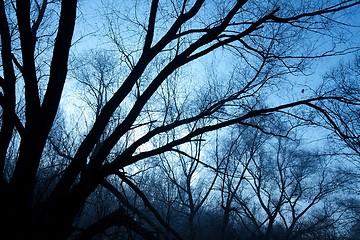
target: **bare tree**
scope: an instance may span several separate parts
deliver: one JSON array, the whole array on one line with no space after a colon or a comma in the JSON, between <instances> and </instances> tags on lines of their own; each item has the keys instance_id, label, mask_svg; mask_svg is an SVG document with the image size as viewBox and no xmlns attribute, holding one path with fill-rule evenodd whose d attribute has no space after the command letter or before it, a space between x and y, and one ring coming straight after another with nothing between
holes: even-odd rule
<instances>
[{"instance_id":1,"label":"bare tree","mask_svg":"<svg viewBox=\"0 0 360 240\"><path fill-rule=\"evenodd\" d=\"M360 74L360 58L358 54L354 54L350 60L346 61L342 60L339 64L331 69L323 76L324 80L318 91L326 91L334 95L343 96L347 96L347 101L343 103L339 102L324 102L319 108L323 115L324 120L328 122L327 127L333 131L347 146L349 148L353 150L353 152L359 155L359 107L358 102L360 98L359 93L359 85L358 81Z\"/></svg>"},{"instance_id":2,"label":"bare tree","mask_svg":"<svg viewBox=\"0 0 360 240\"><path fill-rule=\"evenodd\" d=\"M217 168L220 173L220 180L218 181L220 194L221 194L221 207L223 211L223 215L220 238L222 239L226 239L230 238L229 227L230 229L230 221L234 219L232 216L237 211L236 206L236 198L241 195L247 193L242 193L245 179L249 166L254 159L254 157L258 152L265 140L264 136L261 136L260 132L253 129L245 128L232 128L228 136L218 142L220 146L216 148L216 156L218 168Z\"/></svg>"},{"instance_id":3,"label":"bare tree","mask_svg":"<svg viewBox=\"0 0 360 240\"><path fill-rule=\"evenodd\" d=\"M356 229L359 221L357 212L359 207L358 199L359 191L359 172L360 168L359 155L359 126L360 120L358 100L359 100L359 84L358 82L360 74L360 58L358 52L346 60L342 59L339 63L327 71L324 77L324 84L320 87L336 95L348 96L348 102L344 104L334 102L323 103L321 110L325 120L329 123L327 127L331 130L329 137L330 141L336 142L336 148L328 150L328 153L341 156L343 164L339 167L339 174L347 176L352 180L347 183L346 195L339 197L340 205L347 214L348 220L344 229L351 231L349 227L353 226L356 235ZM331 121L334 117L335 115L337 120Z\"/></svg>"},{"instance_id":4,"label":"bare tree","mask_svg":"<svg viewBox=\"0 0 360 240\"><path fill-rule=\"evenodd\" d=\"M199 239L198 235L201 229L196 229L196 227L201 225L196 222L205 204L208 200L209 196L214 189L214 186L219 173L218 171L213 172L206 169L202 163L208 162L203 158L208 158L201 156L204 151L202 147L202 141L190 143L189 148L190 155L179 149L173 149L173 151L177 153L177 156L170 157L162 156L161 158L161 162L163 173L166 177L167 181L171 181L173 191L177 192L178 198L178 202L181 212L178 214L182 214L186 220L187 224L184 232L185 232L186 239ZM201 176L207 176L205 177L199 177Z\"/></svg>"},{"instance_id":5,"label":"bare tree","mask_svg":"<svg viewBox=\"0 0 360 240\"><path fill-rule=\"evenodd\" d=\"M306 121L308 116L295 116L292 111L300 106L324 112L319 106L323 100L348 102L346 97L324 94L299 100L280 102L274 101L267 105L259 104L274 86L280 88L288 73L294 74L304 72L307 68L310 60L348 52L349 46L341 47L337 32L342 27L346 27L346 16L359 5L360 1L319 1L315 4L306 0L294 3L250 1L160 1L130 2L122 7L123 14L113 6L107 9L115 15L104 15L110 20L109 35L117 48L120 57L128 68L119 78L117 87L112 94L98 105L102 109L96 109L96 119L81 139L75 151L68 156L69 160L60 177L45 199L35 202L34 195L38 173L44 158L44 152L62 100L69 66L69 55L75 28L78 5L76 0L49 1L27 0L7 1L1 0L0 6L1 62L0 95L1 117L0 144L0 169L3 174L0 183L0 193L3 198L0 221L4 236L11 236L15 239L33 238L40 239L67 239L81 229L84 233L91 232L93 224L86 230L77 226L78 219L85 218L82 210L88 199L109 176L125 181L119 171L138 162L175 150L181 145L200 140L200 136L228 126L239 124L255 127L265 132L272 131L266 124L251 124L251 122L264 123L273 115L291 116ZM221 53L226 53L243 68L237 79L219 92L205 86L197 89L186 81L185 76L178 76L179 70L194 67L200 58L204 60ZM132 231L145 238L152 238L152 232L125 211L119 208L98 220L108 228L116 225ZM155 104L159 92L170 78L176 79L178 86L186 90L194 87L192 98L173 99L167 98L172 108L165 104ZM122 106L127 110L115 127L110 121ZM10 144L15 138L19 141L16 153L9 158L8 151ZM9 174L5 168L10 160L15 169ZM320 44L332 42L330 47L319 48ZM188 74L200 80L201 74ZM23 113L17 111L19 106L23 106ZM110 131L103 140L105 129ZM149 140L158 144L149 146ZM120 150L117 146L125 142Z\"/></svg>"},{"instance_id":6,"label":"bare tree","mask_svg":"<svg viewBox=\"0 0 360 240\"><path fill-rule=\"evenodd\" d=\"M267 140L267 144L273 145L275 149L271 151L269 145L250 163L246 175L246 183L244 187L248 191L243 191L243 194L236 194L237 205L239 206L237 212L240 220L254 236L260 239L271 239L280 234L282 239L295 239L307 233L311 228L313 232L319 230L324 226L322 224L327 221L327 227L331 227L336 228L336 220L332 220L338 212L339 207L336 203L335 199L336 193L341 192L349 181L344 175L338 176L338 172L333 171L327 160L319 154L305 150L298 149L298 144L291 143L283 139L275 141ZM284 227L280 232L276 232L276 224ZM321 213L321 216L311 216L317 211ZM327 203L331 202L331 208ZM318 221L314 220L319 217Z\"/></svg>"}]
</instances>

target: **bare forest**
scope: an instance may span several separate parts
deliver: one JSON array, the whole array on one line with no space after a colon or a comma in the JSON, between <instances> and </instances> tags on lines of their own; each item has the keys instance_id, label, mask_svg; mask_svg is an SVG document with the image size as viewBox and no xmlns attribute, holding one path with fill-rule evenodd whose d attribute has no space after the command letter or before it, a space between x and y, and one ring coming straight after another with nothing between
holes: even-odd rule
<instances>
[{"instance_id":1,"label":"bare forest","mask_svg":"<svg viewBox=\"0 0 360 240\"><path fill-rule=\"evenodd\" d=\"M74 240L157 239L186 240L360 240L360 0L267 0L23 0L0 0L0 215L0 239Z\"/></svg>"}]
</instances>

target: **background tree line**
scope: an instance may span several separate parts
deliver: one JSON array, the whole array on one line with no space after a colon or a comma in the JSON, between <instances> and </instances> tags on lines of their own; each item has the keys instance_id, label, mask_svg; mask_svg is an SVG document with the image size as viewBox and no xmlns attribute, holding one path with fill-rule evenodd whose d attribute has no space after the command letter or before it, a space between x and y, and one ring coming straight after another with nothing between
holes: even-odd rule
<instances>
[{"instance_id":1,"label":"background tree line","mask_svg":"<svg viewBox=\"0 0 360 240\"><path fill-rule=\"evenodd\" d=\"M359 234L359 85L358 25L360 1L252 1L248 0L216 1L201 0L193 1L124 1L121 5L114 1L97 2L69 0L56 1L44 0L0 0L1 59L0 64L0 158L1 234L16 239L32 238L41 239L357 239ZM341 62L318 78L317 70L324 60L335 56L352 56L351 60Z\"/></svg>"}]
</instances>

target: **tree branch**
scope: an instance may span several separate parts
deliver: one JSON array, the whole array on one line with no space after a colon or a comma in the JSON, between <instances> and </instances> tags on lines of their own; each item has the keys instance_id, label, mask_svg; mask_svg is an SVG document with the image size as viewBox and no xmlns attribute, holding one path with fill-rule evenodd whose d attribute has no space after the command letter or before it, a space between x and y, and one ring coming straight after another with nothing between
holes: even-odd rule
<instances>
[{"instance_id":1,"label":"tree branch","mask_svg":"<svg viewBox=\"0 0 360 240\"><path fill-rule=\"evenodd\" d=\"M177 239L181 240L182 239L174 229L167 223L166 223L157 211L152 205L144 193L132 182L125 176L121 173L117 172L117 174L116 175L123 181L132 189L133 189L136 194L141 198L145 205L153 214L160 223L163 226L173 234L176 238Z\"/></svg>"},{"instance_id":2,"label":"tree branch","mask_svg":"<svg viewBox=\"0 0 360 240\"><path fill-rule=\"evenodd\" d=\"M45 11L47 6L48 0L43 0L41 6L38 4L37 0L35 2L37 6L38 10L38 16L36 20L33 24L31 28L32 33L34 40L34 44L36 43L37 39L37 32L42 21L44 16Z\"/></svg>"},{"instance_id":3,"label":"tree branch","mask_svg":"<svg viewBox=\"0 0 360 240\"><path fill-rule=\"evenodd\" d=\"M36 73L36 69L34 57L34 50L35 44L32 33L30 23L30 1L16 1L16 11L19 28L21 48L23 66L22 67L22 75L24 79L25 83L26 114L26 122L29 127L33 128L39 119L40 99L37 78Z\"/></svg>"},{"instance_id":4,"label":"tree branch","mask_svg":"<svg viewBox=\"0 0 360 240\"><path fill-rule=\"evenodd\" d=\"M11 60L12 51L11 40L11 35L8 21L5 10L4 1L2 0L0 2L0 27L1 49L1 59L2 69L4 76L0 80L0 86L2 90L1 99L1 104L3 109L2 122L0 132L0 172L1 176L0 181L1 185L6 182L4 177L5 163L7 155L7 150L11 141L14 127L14 123L13 119L11 115L15 113L16 91L15 87L16 79L14 67ZM19 128L19 132L22 130Z\"/></svg>"},{"instance_id":5,"label":"tree branch","mask_svg":"<svg viewBox=\"0 0 360 240\"><path fill-rule=\"evenodd\" d=\"M103 170L108 174L111 174L112 172L136 162L143 159L169 151L176 146L180 145L189 141L194 137L209 132L235 124L242 124L245 120L260 116L271 113L281 110L298 106L317 101L328 100L338 100L342 98L336 97L318 97L309 99L302 100L281 105L274 107L251 111L247 113L240 117L228 120L220 123L199 128L191 132L187 135L179 139L177 139L154 150L146 151L140 153L135 156L130 157L132 153L126 150L113 161L107 165L105 165Z\"/></svg>"},{"instance_id":6,"label":"tree branch","mask_svg":"<svg viewBox=\"0 0 360 240\"><path fill-rule=\"evenodd\" d=\"M149 20L147 32L145 39L144 47L144 51L148 51L151 47L152 42L153 40L155 28L156 17L158 5L159 0L153 0L151 4L151 6Z\"/></svg>"},{"instance_id":7,"label":"tree branch","mask_svg":"<svg viewBox=\"0 0 360 240\"><path fill-rule=\"evenodd\" d=\"M117 189L111 183L106 180L105 180L100 184L103 186L113 194L120 202L122 204L128 209L130 209L130 210L141 218L148 224L153 228L159 233L163 233L162 232L155 223L151 220L140 210L131 204L130 203L122 193Z\"/></svg>"},{"instance_id":8,"label":"tree branch","mask_svg":"<svg viewBox=\"0 0 360 240\"><path fill-rule=\"evenodd\" d=\"M286 18L278 17L274 15L273 15L269 18L275 22L283 23L287 23L301 19L301 18L310 17L316 16L324 14L336 12L353 7L360 4L360 1L356 1L354 2L349 4L345 4L342 2L339 3L320 10L307 13L304 13L300 14L290 17ZM345 3L349 2L350 1L345 1Z\"/></svg>"},{"instance_id":9,"label":"tree branch","mask_svg":"<svg viewBox=\"0 0 360 240\"><path fill-rule=\"evenodd\" d=\"M153 233L143 227L136 221L131 217L126 214L126 210L120 207L118 209L104 217L92 225L83 230L77 239L82 240L87 240L91 239L98 234L102 233L105 230L113 226L123 226L137 233L146 239L154 240L158 239L153 235Z\"/></svg>"}]
</instances>

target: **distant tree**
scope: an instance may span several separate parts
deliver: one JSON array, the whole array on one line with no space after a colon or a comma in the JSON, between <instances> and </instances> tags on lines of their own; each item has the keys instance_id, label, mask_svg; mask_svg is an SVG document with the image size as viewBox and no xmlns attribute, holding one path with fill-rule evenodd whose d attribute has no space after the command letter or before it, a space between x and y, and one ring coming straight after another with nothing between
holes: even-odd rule
<instances>
[{"instance_id":1,"label":"distant tree","mask_svg":"<svg viewBox=\"0 0 360 240\"><path fill-rule=\"evenodd\" d=\"M292 80L287 76L304 73L315 59L347 53L351 46L341 45L348 36L342 30L352 26L346 23L352 12L358 12L359 1L303 1L289 2L269 1L209 1L205 0L189 1L144 1L106 2L106 11L102 16L108 20L107 32L108 38L102 42L111 42L115 48L121 66L125 66L108 96L103 91L105 81L92 75L90 81L80 80L89 90L88 95L82 97L87 101L93 90L94 103L87 102L88 107L94 106L95 117L84 114L78 116L91 123L76 139L75 149L68 148L66 143L54 141L58 137L67 142L66 135L80 122L66 116L65 127L55 127L56 119L62 100L67 102L65 84L73 80L67 75L73 61L69 61L76 22L83 6L75 0L50 1L46 0L20 0L14 1L0 0L1 63L0 90L1 121L0 132L0 195L2 199L0 220L1 234L14 239L90 239L95 236L106 237L106 231L114 229L126 230L130 236L152 239L159 239L157 235L141 215L134 213L118 193L121 184L125 184L140 196L148 209L152 209L139 187L131 181L132 172L127 173L125 169L136 169L135 164L169 152L173 152L189 143L201 141L200 136L233 125L251 126L265 132L277 132L267 120L276 115L285 116L292 120L307 122L311 116L294 114L297 108L311 109L324 114L323 102L358 103L341 96L323 93L317 96L286 101L272 98L267 104L261 104L269 97L290 95L284 86ZM33 197L42 185L38 181L42 178L50 175L43 174L44 166L53 168L57 165L47 165L50 157L46 148L51 144L58 157L56 161L64 163L55 180L42 198ZM199 60L209 61L226 55L215 66L222 76L218 76L218 81L226 84L205 83ZM112 194L115 207L91 215L93 221L85 221L92 210L101 208L107 204L86 210L89 202L97 204L93 197L102 199L104 188ZM107 64L96 66L98 72L108 76L111 70ZM112 122L119 109L125 109L118 121ZM325 119L335 127L333 118L339 119L338 114ZM166 88L167 84L175 87Z\"/></svg>"},{"instance_id":2,"label":"distant tree","mask_svg":"<svg viewBox=\"0 0 360 240\"><path fill-rule=\"evenodd\" d=\"M359 83L360 75L360 56L357 52L349 58L341 60L338 64L333 67L323 76L324 80L322 87L334 95L343 96L347 96L348 100L347 104L342 104L335 102L328 102L323 104L322 109L323 116L329 122L328 127L333 133L329 138L331 142L336 143L334 150L328 148L328 153L339 155L342 159L343 165L339 166L340 173L351 178L347 185L346 195L339 197L340 205L347 214L347 220L345 229L350 231L350 239L357 239L356 235L358 231L360 202L358 197L360 192L360 147L359 139L360 135L360 125L359 104L352 104L357 103L360 98L360 87ZM331 121L335 117L336 115L336 121Z\"/></svg>"},{"instance_id":3,"label":"distant tree","mask_svg":"<svg viewBox=\"0 0 360 240\"><path fill-rule=\"evenodd\" d=\"M231 237L231 232L229 229L234 218L233 215L236 215L237 208L236 199L241 195L247 195L243 191L245 178L248 174L248 168L254 160L255 155L259 154L262 145L266 140L266 136L259 131L247 128L233 128L227 137L222 140L216 152L216 158L219 166L220 178L218 182L221 199L221 207L223 214L221 225L221 233L219 237L222 239L227 239Z\"/></svg>"},{"instance_id":4,"label":"distant tree","mask_svg":"<svg viewBox=\"0 0 360 240\"><path fill-rule=\"evenodd\" d=\"M321 111L325 119L328 123L328 128L334 131L337 136L351 149L358 155L360 155L359 143L360 121L359 107L358 103L360 98L360 86L359 82L360 76L360 54L354 54L350 60L343 60L337 65L331 69L323 76L324 82L319 91L326 91L335 96L346 96L347 100L345 103L335 102L324 102L322 106Z\"/></svg>"},{"instance_id":5,"label":"distant tree","mask_svg":"<svg viewBox=\"0 0 360 240\"><path fill-rule=\"evenodd\" d=\"M163 173L166 177L166 181L171 182L172 187L172 191L176 192L178 197L178 203L180 207L177 214L181 214L187 223L185 228L186 230L184 236L188 239L198 239L198 235L200 230L195 227L200 225L196 220L198 219L211 193L214 189L214 186L219 174L218 171L213 172L203 168L204 167L201 163L207 162L206 157L202 157L202 153L203 151L201 141L189 144L189 155L177 149L172 150L177 153L177 156L170 157L162 156L161 158ZM205 177L199 177L201 176L207 176Z\"/></svg>"},{"instance_id":6,"label":"distant tree","mask_svg":"<svg viewBox=\"0 0 360 240\"><path fill-rule=\"evenodd\" d=\"M233 220L246 228L253 238L266 239L273 239L281 236L281 239L295 239L302 236L311 230L316 231L320 229L325 220L333 223L327 227L337 227L332 219L339 211L335 199L335 194L345 189L348 179L342 175L338 176L327 163L325 159L318 154L299 149L298 144L283 139L266 138L261 145L249 144L250 148L248 153L252 160L245 161L243 172L237 172L243 180L231 189L224 189L225 193L233 198L232 202ZM311 217L314 212L324 210L323 214L318 221ZM325 210L327 201L332 202L332 208ZM237 184L233 179L229 184ZM258 146L258 148L251 147Z\"/></svg>"}]
</instances>

